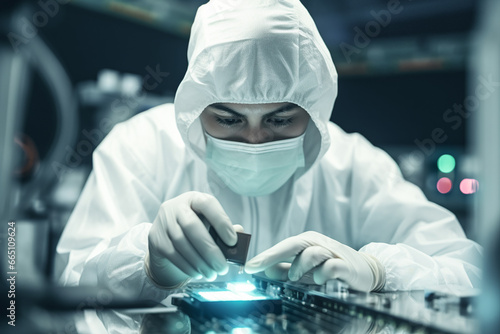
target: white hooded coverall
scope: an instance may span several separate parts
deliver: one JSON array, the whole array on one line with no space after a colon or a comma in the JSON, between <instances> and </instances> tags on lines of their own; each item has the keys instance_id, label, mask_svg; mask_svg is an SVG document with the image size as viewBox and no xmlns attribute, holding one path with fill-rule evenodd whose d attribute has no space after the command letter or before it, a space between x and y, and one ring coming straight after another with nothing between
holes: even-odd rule
<instances>
[{"instance_id":1,"label":"white hooded coverall","mask_svg":"<svg viewBox=\"0 0 500 334\"><path fill-rule=\"evenodd\" d=\"M92 172L57 247L57 263L61 272L60 283L67 285L98 284L115 292L134 291L139 298L162 300L169 292L154 286L144 272L144 259L148 246L148 232L162 203L188 191L207 192L217 197L233 224L240 224L252 235L249 258L267 249L282 240L309 230L318 232L378 259L386 271L385 290L423 289L442 285L479 286L481 249L475 242L468 240L455 216L445 209L428 201L419 188L403 179L396 163L383 151L373 146L359 134L347 134L329 120L337 92L337 74L330 55L309 14L298 0L261 0L243 1L213 0L199 8L192 28L188 52L189 66L176 94L175 103L158 106L116 126L94 152ZM283 187L268 196L246 197L233 193L205 164L205 141L199 117L204 108L213 103L271 103L292 102L309 112L311 118L304 140L305 167L299 168Z\"/></svg>"}]
</instances>

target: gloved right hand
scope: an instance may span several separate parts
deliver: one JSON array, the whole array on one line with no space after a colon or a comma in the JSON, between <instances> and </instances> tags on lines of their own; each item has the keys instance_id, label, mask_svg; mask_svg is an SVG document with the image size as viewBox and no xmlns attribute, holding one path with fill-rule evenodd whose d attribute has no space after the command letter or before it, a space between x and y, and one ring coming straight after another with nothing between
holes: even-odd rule
<instances>
[{"instance_id":1,"label":"gloved right hand","mask_svg":"<svg viewBox=\"0 0 500 334\"><path fill-rule=\"evenodd\" d=\"M216 198L208 194L193 191L185 193L162 204L150 230L148 238L148 253L145 258L145 270L147 274L156 285L162 288L171 289L179 288L188 282L192 278L206 278L211 281L216 278L217 274L225 274L228 270L228 264L223 254L209 233L207 223L211 225L226 244L232 246L236 244L237 238L235 229L242 230L241 226L233 226L229 218ZM203 222L199 216L204 216L207 222Z\"/></svg>"},{"instance_id":2,"label":"gloved right hand","mask_svg":"<svg viewBox=\"0 0 500 334\"><path fill-rule=\"evenodd\" d=\"M245 271L250 274L265 270L266 275L276 278L288 278L295 282L307 273L312 271L315 283L323 284L330 279L339 279L349 284L351 288L360 291L377 291L384 287L385 281L385 268L376 258L368 254L359 252L348 246L317 232L309 231L287 238L248 261L245 266ZM293 260L291 264L284 261Z\"/></svg>"}]
</instances>

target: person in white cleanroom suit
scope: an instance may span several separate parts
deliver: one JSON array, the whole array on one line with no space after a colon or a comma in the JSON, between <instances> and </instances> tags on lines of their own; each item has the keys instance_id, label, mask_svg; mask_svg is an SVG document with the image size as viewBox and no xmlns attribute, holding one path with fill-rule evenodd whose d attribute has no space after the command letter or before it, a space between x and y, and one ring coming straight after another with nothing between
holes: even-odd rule
<instances>
[{"instance_id":1,"label":"person in white cleanroom suit","mask_svg":"<svg viewBox=\"0 0 500 334\"><path fill-rule=\"evenodd\" d=\"M403 180L396 163L383 151L373 146L359 134L348 134L329 121L337 93L337 74L329 52L306 9L298 0L212 1L199 8L192 28L188 52L189 63L186 75L177 90L174 103L158 106L116 126L95 151L93 158L93 170L57 247L62 283L68 285L98 284L116 291L135 291L138 297L160 300L172 290L196 278L213 279L229 269L224 257L211 238L200 216L204 216L228 245L236 243L235 230L243 229L252 235L246 271L252 273L264 270L272 278L298 280L308 271L318 285L332 278L339 278L358 291L419 289L445 285L472 287L479 285L481 248L466 237L454 215L445 209L428 201L416 186Z\"/></svg>"}]
</instances>

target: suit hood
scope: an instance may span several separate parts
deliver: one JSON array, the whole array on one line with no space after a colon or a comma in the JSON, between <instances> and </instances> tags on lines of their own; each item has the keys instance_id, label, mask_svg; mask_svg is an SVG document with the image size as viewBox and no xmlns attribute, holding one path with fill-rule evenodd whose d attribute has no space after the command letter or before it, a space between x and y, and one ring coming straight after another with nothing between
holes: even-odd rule
<instances>
[{"instance_id":1,"label":"suit hood","mask_svg":"<svg viewBox=\"0 0 500 334\"><path fill-rule=\"evenodd\" d=\"M176 93L175 104L177 126L187 147L203 159L205 155L205 142L199 116L206 107L214 103L237 103L254 104L287 102L296 104L306 110L311 118L304 141L304 148L306 165L301 172L301 175L326 153L331 143L327 127L337 94L337 74L330 54L311 17L300 1L288 0L212 0L198 9L192 28L188 49L188 69Z\"/></svg>"}]
</instances>

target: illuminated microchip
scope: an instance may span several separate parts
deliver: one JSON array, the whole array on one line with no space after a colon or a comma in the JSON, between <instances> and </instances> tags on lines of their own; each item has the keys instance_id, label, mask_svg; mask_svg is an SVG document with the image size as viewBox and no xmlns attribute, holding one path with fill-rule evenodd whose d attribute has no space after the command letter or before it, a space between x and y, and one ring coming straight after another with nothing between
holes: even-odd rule
<instances>
[{"instance_id":1,"label":"illuminated microchip","mask_svg":"<svg viewBox=\"0 0 500 334\"><path fill-rule=\"evenodd\" d=\"M248 292L252 291L256 289L255 285L254 285L248 281L246 282L233 282L227 283L227 289L232 291L235 292Z\"/></svg>"},{"instance_id":2,"label":"illuminated microchip","mask_svg":"<svg viewBox=\"0 0 500 334\"><path fill-rule=\"evenodd\" d=\"M237 292L226 290L219 291L198 291L197 293L207 301L247 301L262 300L266 299L266 296L250 294L246 292Z\"/></svg>"}]
</instances>

